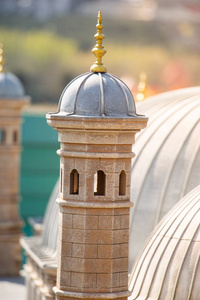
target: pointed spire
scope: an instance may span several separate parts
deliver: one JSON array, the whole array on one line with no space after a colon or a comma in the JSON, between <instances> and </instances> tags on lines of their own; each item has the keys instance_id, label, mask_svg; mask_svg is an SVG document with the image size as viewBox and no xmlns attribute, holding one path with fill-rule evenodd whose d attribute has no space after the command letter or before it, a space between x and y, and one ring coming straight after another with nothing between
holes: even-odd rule
<instances>
[{"instance_id":1,"label":"pointed spire","mask_svg":"<svg viewBox=\"0 0 200 300\"><path fill-rule=\"evenodd\" d=\"M4 68L4 54L3 47L3 43L0 43L0 73L3 73L5 71Z\"/></svg>"},{"instance_id":2,"label":"pointed spire","mask_svg":"<svg viewBox=\"0 0 200 300\"><path fill-rule=\"evenodd\" d=\"M140 79L139 83L138 88L139 93L136 96L136 101L143 101L145 99L146 95L147 81L147 77L146 73L142 72L140 75Z\"/></svg>"},{"instance_id":3,"label":"pointed spire","mask_svg":"<svg viewBox=\"0 0 200 300\"><path fill-rule=\"evenodd\" d=\"M102 35L102 29L103 29L101 12L99 10L97 20L98 22L96 26L97 30L97 32L94 36L94 37L96 40L96 44L94 48L92 50L93 54L96 56L96 60L94 64L92 66L90 70L92 72L98 72L102 73L107 72L107 70L105 66L104 66L102 62L102 58L106 52L103 45L102 46L102 41L105 37L103 33Z\"/></svg>"}]
</instances>

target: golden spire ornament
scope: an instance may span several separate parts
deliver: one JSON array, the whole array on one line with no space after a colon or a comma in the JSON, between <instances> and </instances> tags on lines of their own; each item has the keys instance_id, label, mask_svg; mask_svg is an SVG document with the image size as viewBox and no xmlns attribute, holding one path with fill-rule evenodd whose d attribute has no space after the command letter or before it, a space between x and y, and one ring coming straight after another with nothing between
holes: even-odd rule
<instances>
[{"instance_id":1,"label":"golden spire ornament","mask_svg":"<svg viewBox=\"0 0 200 300\"><path fill-rule=\"evenodd\" d=\"M104 48L103 44L102 46L102 41L105 37L103 33L102 35L102 29L103 29L101 12L99 10L98 14L97 21L98 22L96 26L97 30L97 32L94 36L94 37L96 40L96 44L94 48L92 50L93 54L96 56L96 60L95 62L90 69L91 72L103 73L107 72L107 70L105 66L103 65L102 61L102 57L105 55L106 51Z\"/></svg>"},{"instance_id":2,"label":"golden spire ornament","mask_svg":"<svg viewBox=\"0 0 200 300\"><path fill-rule=\"evenodd\" d=\"M139 93L136 96L136 101L143 101L145 99L146 95L147 81L147 77L146 72L145 74L144 72L140 74L140 79L139 83L138 88Z\"/></svg>"},{"instance_id":3,"label":"golden spire ornament","mask_svg":"<svg viewBox=\"0 0 200 300\"><path fill-rule=\"evenodd\" d=\"M3 45L4 44L0 43L0 73L3 73L5 71L4 68L4 56Z\"/></svg>"}]
</instances>

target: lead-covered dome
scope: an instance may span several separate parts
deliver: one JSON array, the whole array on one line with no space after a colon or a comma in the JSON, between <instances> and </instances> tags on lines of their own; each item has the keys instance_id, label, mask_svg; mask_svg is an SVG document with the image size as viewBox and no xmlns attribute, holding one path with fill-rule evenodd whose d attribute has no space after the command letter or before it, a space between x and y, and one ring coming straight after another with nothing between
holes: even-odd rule
<instances>
[{"instance_id":1,"label":"lead-covered dome","mask_svg":"<svg viewBox=\"0 0 200 300\"><path fill-rule=\"evenodd\" d=\"M91 73L86 73L79 76L73 80L67 85L62 94L59 101L58 114L62 116L70 115L71 116L102 117L115 117L119 118L128 117L136 117L136 112L134 100L131 92L124 82L115 76L107 73L107 69L102 62L102 58L106 52L102 43L105 36L103 35L102 30L103 29L101 12L99 12L97 19L98 23L96 24L97 32L94 37L96 40L96 44L92 51L96 57L96 61L90 68Z\"/></svg>"},{"instance_id":2,"label":"lead-covered dome","mask_svg":"<svg viewBox=\"0 0 200 300\"><path fill-rule=\"evenodd\" d=\"M198 186L183 198L162 220L155 229L148 240L136 263L130 278L129 290L132 290L132 296L128 299L141 300L149 299L154 300L158 300L175 299L173 300L199 299L200 291L200 286L199 282L200 270L199 252L200 238L200 186Z\"/></svg>"},{"instance_id":3,"label":"lead-covered dome","mask_svg":"<svg viewBox=\"0 0 200 300\"><path fill-rule=\"evenodd\" d=\"M130 231L129 270L131 271L134 263L146 240L157 224L168 211L185 195L199 184L200 150L200 141L199 137L200 127L200 87L192 87L160 94L147 99L143 102L137 104L137 110L141 113L149 116L149 123L146 129L136 135L136 142L133 149L137 156L133 160L131 175L131 200L135 206L131 209L130 224Z\"/></svg>"},{"instance_id":4,"label":"lead-covered dome","mask_svg":"<svg viewBox=\"0 0 200 300\"><path fill-rule=\"evenodd\" d=\"M92 72L90 73L82 74L73 80L67 85L62 94L60 98L59 105L59 112L62 114L84 116L108 116L119 117L136 116L136 112L134 100L131 92L127 86L120 79L115 76L108 73L96 73Z\"/></svg>"},{"instance_id":5,"label":"lead-covered dome","mask_svg":"<svg viewBox=\"0 0 200 300\"><path fill-rule=\"evenodd\" d=\"M131 199L134 203L134 207L131 211L130 224L130 248L129 264L131 269L133 263L149 235L156 225L169 210L185 195L199 184L200 152L200 87L192 87L160 94L147 99L137 105L137 111L148 116L149 120L147 128L136 135L136 142L133 149L136 155L133 161L131 183Z\"/></svg>"},{"instance_id":6,"label":"lead-covered dome","mask_svg":"<svg viewBox=\"0 0 200 300\"><path fill-rule=\"evenodd\" d=\"M25 96L25 93L24 88L20 80L13 74L9 72L3 72L1 73L0 74L0 98L10 98L8 99L16 98L20 98Z\"/></svg>"}]
</instances>

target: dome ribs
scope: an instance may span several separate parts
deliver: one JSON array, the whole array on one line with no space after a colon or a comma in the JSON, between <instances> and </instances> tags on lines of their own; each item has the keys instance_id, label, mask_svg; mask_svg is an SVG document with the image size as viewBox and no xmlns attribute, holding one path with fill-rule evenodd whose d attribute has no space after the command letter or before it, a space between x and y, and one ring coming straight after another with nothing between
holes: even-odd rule
<instances>
[{"instance_id":1,"label":"dome ribs","mask_svg":"<svg viewBox=\"0 0 200 300\"><path fill-rule=\"evenodd\" d=\"M200 185L198 187L185 196L161 221L152 233L138 259L132 272L129 287L133 292L130 299L152 299L156 300L173 299L182 299L181 295L185 294L184 300L193 299L194 295L198 295L199 289L199 283L194 289L194 283L198 272L199 258L199 248L198 246L199 240L195 240L195 236L199 232L200 192ZM197 243L195 248L195 242Z\"/></svg>"},{"instance_id":2,"label":"dome ribs","mask_svg":"<svg viewBox=\"0 0 200 300\"><path fill-rule=\"evenodd\" d=\"M121 83L120 85L118 81L120 79L118 78L117 77L113 75L113 76L115 79L116 84L117 84L122 91L126 100L127 114L128 116L129 114L129 109L130 109L127 95ZM124 86L124 83L123 84Z\"/></svg>"},{"instance_id":3,"label":"dome ribs","mask_svg":"<svg viewBox=\"0 0 200 300\"><path fill-rule=\"evenodd\" d=\"M196 143L195 144L193 148L189 165L188 169L185 175L185 178L183 183L183 187L182 191L180 195L181 198L186 194L188 186L188 183L191 177L192 170L195 164L195 162L199 153L200 148L200 144ZM200 122L197 122L196 124L196 128L197 127L195 132L197 140L199 138L200 126Z\"/></svg>"},{"instance_id":4,"label":"dome ribs","mask_svg":"<svg viewBox=\"0 0 200 300\"><path fill-rule=\"evenodd\" d=\"M100 114L101 116L105 116L105 101L104 96L105 98L104 94L103 83L103 81L101 73L97 73L99 74L100 88Z\"/></svg>"},{"instance_id":5,"label":"dome ribs","mask_svg":"<svg viewBox=\"0 0 200 300\"><path fill-rule=\"evenodd\" d=\"M173 154L173 159L166 175L160 195L160 199L161 199L158 204L158 207L154 225L156 226L156 225L162 217L161 214L163 203L164 202L171 177L176 165L177 161L180 156L181 152L188 140L191 134L199 121L198 118L196 121L195 116L198 117L195 113L194 118L192 118L192 122L195 123L191 126L186 128L187 132L182 137L182 142L181 144L177 144L176 151L177 151L176 154ZM195 104L188 112L191 112L195 110L198 105L199 104ZM187 116L186 116L180 121L186 121ZM180 198L181 200L181 196L180 194ZM180 122L179 125L181 125Z\"/></svg>"},{"instance_id":6,"label":"dome ribs","mask_svg":"<svg viewBox=\"0 0 200 300\"><path fill-rule=\"evenodd\" d=\"M147 129L136 137L136 143L133 149L137 156L133 159L132 172L132 179L131 198L134 203L134 207L131 213L130 240L137 240L133 247L130 242L130 266L148 235L162 216L182 197L184 189L184 194L189 191L198 184L197 177L197 168L195 162L198 160L200 141L198 137L198 126L200 102L199 95L200 88L189 88L152 97L139 104L137 108L139 107L141 112L149 116L150 121ZM157 106L158 113L151 107ZM146 222L142 222L145 218ZM143 217L141 217L144 211Z\"/></svg>"},{"instance_id":7,"label":"dome ribs","mask_svg":"<svg viewBox=\"0 0 200 300\"><path fill-rule=\"evenodd\" d=\"M147 240L144 246L143 250L137 260L137 262L134 267L134 268L131 273L132 275L130 279L131 284L131 281L136 282L136 281L138 277L138 273L140 272L144 262L147 258L147 257L155 242L158 236L159 236L163 237L158 242L154 249L153 253L154 255L157 249L160 245L163 240L164 237L168 230L174 223L180 215L182 213L183 213L187 206L187 202L189 198L188 199L184 198L181 202L177 204L175 208L165 216L159 224L161 226L155 228L154 230ZM146 266L146 270L145 270L144 274L146 274L149 267L152 259L151 259ZM130 284L130 285L129 284L129 288L133 291L134 291L134 286ZM184 219L185 215L182 215L182 220ZM164 231L161 236L161 232L165 229L165 231ZM195 192L196 191L192 192L196 195ZM176 227L174 231L178 228ZM192 198L192 195L189 197Z\"/></svg>"},{"instance_id":8,"label":"dome ribs","mask_svg":"<svg viewBox=\"0 0 200 300\"><path fill-rule=\"evenodd\" d=\"M76 114L77 100L80 90L81 89L83 85L86 81L92 74L93 73L88 73L88 75L86 75L86 76L81 83L78 88L76 95L75 94L74 107L73 114Z\"/></svg>"}]
</instances>

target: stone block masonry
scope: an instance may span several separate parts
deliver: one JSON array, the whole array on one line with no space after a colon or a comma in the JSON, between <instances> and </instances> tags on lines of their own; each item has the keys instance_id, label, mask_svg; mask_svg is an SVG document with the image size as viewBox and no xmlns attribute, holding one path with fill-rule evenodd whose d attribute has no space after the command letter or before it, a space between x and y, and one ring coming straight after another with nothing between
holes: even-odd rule
<instances>
[{"instance_id":1,"label":"stone block masonry","mask_svg":"<svg viewBox=\"0 0 200 300\"><path fill-rule=\"evenodd\" d=\"M21 265L21 251L19 242L22 232L21 233L22 222L19 215L18 208L20 198L19 191L20 165L21 145L21 125L22 121L21 114L23 109L30 101L29 97L14 97L7 98L1 96L2 90L1 90L4 85L0 84L1 88L0 89L0 276L18 276ZM0 82L1 83L3 77L1 77Z\"/></svg>"},{"instance_id":2,"label":"stone block masonry","mask_svg":"<svg viewBox=\"0 0 200 300\"><path fill-rule=\"evenodd\" d=\"M131 151L135 133L145 126L147 120L133 119L126 124L126 120L116 119L109 120L109 127L107 123L108 119L95 119L94 125L90 120L80 118L76 119L71 117L57 120L55 116L49 115L48 123L58 130L61 148L58 152L61 158L60 197L56 200L60 208L59 225L57 284L54 289L57 299L78 299L83 298L92 299L96 298L115 299L126 299L131 294L128 290L128 253L129 231L129 211L132 204L130 200L130 183L131 159L135 154ZM77 134L82 135L77 141ZM81 127L77 126L80 122ZM108 139L109 134L112 138Z\"/></svg>"},{"instance_id":3,"label":"stone block masonry","mask_svg":"<svg viewBox=\"0 0 200 300\"><path fill-rule=\"evenodd\" d=\"M90 209L89 214L86 209L82 208L82 212L80 215L80 209L72 209L64 207L60 220L60 230L61 234L59 238L59 261L58 272L65 271L65 276L59 282L59 289L77 290L83 292L93 292L98 288L99 292L115 292L121 290L127 290L127 279L128 275L127 271L128 261L128 233L129 229L126 223L129 219L129 209L114 209L114 208L102 210L102 209ZM92 281L91 285L88 283ZM92 215L91 210L93 210Z\"/></svg>"},{"instance_id":4,"label":"stone block masonry","mask_svg":"<svg viewBox=\"0 0 200 300\"><path fill-rule=\"evenodd\" d=\"M126 300L130 293L128 289L128 252L129 230L129 211L132 204L130 200L130 186L131 160L134 155L132 151L132 145L135 140L135 134L146 126L147 118L136 115L133 96L127 86L118 78L108 73L102 62L102 57L106 52L102 44L104 38L101 12L98 15L97 32L94 36L97 42L92 51L97 59L90 69L91 73L82 74L68 84L61 96L59 102L58 113L51 113L47 115L47 123L58 131L61 147L57 152L60 156L60 196L57 200L60 210L59 245L57 277L57 284L54 290L57 300L72 299L120 299Z\"/></svg>"}]
</instances>

